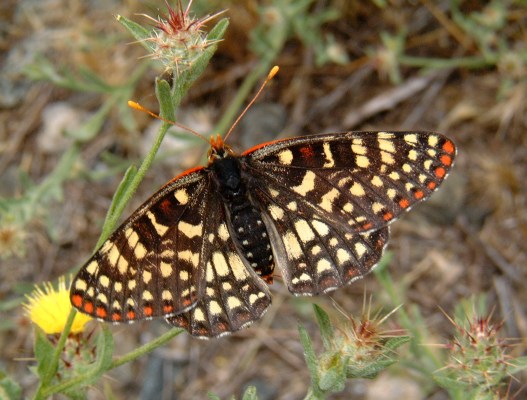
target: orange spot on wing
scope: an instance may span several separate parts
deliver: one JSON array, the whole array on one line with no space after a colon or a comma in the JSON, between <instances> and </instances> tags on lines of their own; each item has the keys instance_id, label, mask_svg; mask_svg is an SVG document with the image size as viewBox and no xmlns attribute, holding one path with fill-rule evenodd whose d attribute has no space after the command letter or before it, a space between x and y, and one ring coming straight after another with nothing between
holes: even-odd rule
<instances>
[{"instance_id":1,"label":"orange spot on wing","mask_svg":"<svg viewBox=\"0 0 527 400\"><path fill-rule=\"evenodd\" d=\"M455 149L453 142L447 140L443 145L442 147L445 152L452 154L454 153Z\"/></svg>"},{"instance_id":2,"label":"orange spot on wing","mask_svg":"<svg viewBox=\"0 0 527 400\"><path fill-rule=\"evenodd\" d=\"M164 305L163 308L163 312L167 314L172 313L174 309L175 308L171 305Z\"/></svg>"},{"instance_id":3,"label":"orange spot on wing","mask_svg":"<svg viewBox=\"0 0 527 400\"><path fill-rule=\"evenodd\" d=\"M113 313L111 319L113 320L111 321L117 322L121 320L121 316L120 313Z\"/></svg>"},{"instance_id":4,"label":"orange spot on wing","mask_svg":"<svg viewBox=\"0 0 527 400\"><path fill-rule=\"evenodd\" d=\"M189 299L185 299L183 302L183 306L185 306L186 307L191 305L192 303L193 302Z\"/></svg>"},{"instance_id":5,"label":"orange spot on wing","mask_svg":"<svg viewBox=\"0 0 527 400\"><path fill-rule=\"evenodd\" d=\"M85 303L83 309L86 313L91 314L93 313L94 309L93 303L88 301L88 302Z\"/></svg>"},{"instance_id":6,"label":"orange spot on wing","mask_svg":"<svg viewBox=\"0 0 527 400\"><path fill-rule=\"evenodd\" d=\"M300 150L301 153L303 158L312 158L314 155L315 154L312 148L313 147L309 145L307 146L301 147Z\"/></svg>"},{"instance_id":7,"label":"orange spot on wing","mask_svg":"<svg viewBox=\"0 0 527 400\"><path fill-rule=\"evenodd\" d=\"M150 306L145 306L143 310L145 315L147 316L151 316L153 313L153 308Z\"/></svg>"},{"instance_id":8,"label":"orange spot on wing","mask_svg":"<svg viewBox=\"0 0 527 400\"><path fill-rule=\"evenodd\" d=\"M434 181L430 181L427 185L427 186L430 190L434 190L436 187L437 186L435 182Z\"/></svg>"},{"instance_id":9,"label":"orange spot on wing","mask_svg":"<svg viewBox=\"0 0 527 400\"><path fill-rule=\"evenodd\" d=\"M442 167L437 167L434 172L437 178L443 178L446 174L446 170Z\"/></svg>"},{"instance_id":10,"label":"orange spot on wing","mask_svg":"<svg viewBox=\"0 0 527 400\"><path fill-rule=\"evenodd\" d=\"M387 212L383 215L383 219L386 221L388 221L392 219L393 218L393 214L391 212Z\"/></svg>"},{"instance_id":11,"label":"orange spot on wing","mask_svg":"<svg viewBox=\"0 0 527 400\"><path fill-rule=\"evenodd\" d=\"M369 222L365 224L361 227L365 230L368 230L372 228L372 226L373 226L371 222Z\"/></svg>"},{"instance_id":12,"label":"orange spot on wing","mask_svg":"<svg viewBox=\"0 0 527 400\"><path fill-rule=\"evenodd\" d=\"M131 311L128 311L126 315L128 320L134 320L136 316L136 314L133 310L129 310Z\"/></svg>"},{"instance_id":13,"label":"orange spot on wing","mask_svg":"<svg viewBox=\"0 0 527 400\"><path fill-rule=\"evenodd\" d=\"M441 161L443 165L450 166L452 162L452 158L448 155L443 155L440 157L440 161Z\"/></svg>"},{"instance_id":14,"label":"orange spot on wing","mask_svg":"<svg viewBox=\"0 0 527 400\"><path fill-rule=\"evenodd\" d=\"M418 191L415 191L414 196L416 199L422 199L424 197L424 193L420 190L416 190Z\"/></svg>"},{"instance_id":15,"label":"orange spot on wing","mask_svg":"<svg viewBox=\"0 0 527 400\"><path fill-rule=\"evenodd\" d=\"M408 199L401 199L399 202L400 207L404 209L408 207L410 205L410 201L409 203Z\"/></svg>"},{"instance_id":16,"label":"orange spot on wing","mask_svg":"<svg viewBox=\"0 0 527 400\"><path fill-rule=\"evenodd\" d=\"M107 316L107 312L105 308L99 306L99 307L96 308L96 316L101 318L105 318Z\"/></svg>"},{"instance_id":17,"label":"orange spot on wing","mask_svg":"<svg viewBox=\"0 0 527 400\"><path fill-rule=\"evenodd\" d=\"M72 304L76 307L79 308L82 306L82 296L76 294L71 297Z\"/></svg>"}]
</instances>

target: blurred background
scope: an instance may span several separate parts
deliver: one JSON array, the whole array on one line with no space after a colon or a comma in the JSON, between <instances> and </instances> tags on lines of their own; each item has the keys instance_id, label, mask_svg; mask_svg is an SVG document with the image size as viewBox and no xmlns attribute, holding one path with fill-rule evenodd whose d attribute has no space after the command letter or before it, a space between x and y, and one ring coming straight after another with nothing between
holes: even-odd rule
<instances>
[{"instance_id":1,"label":"blurred background","mask_svg":"<svg viewBox=\"0 0 527 400\"><path fill-rule=\"evenodd\" d=\"M493 324L503 324L498 335L511 339L510 357L523 356L526 348L527 198L525 183L527 160L527 4L523 1L338 0L194 1L191 13L198 17L226 10L207 25L208 29L225 16L231 25L207 69L177 110L178 120L205 135L213 133L244 82L263 80L256 72L277 64L282 69L230 138L230 144L239 150L279 137L354 130L424 130L445 133L457 143L458 155L452 175L433 197L393 224L386 265L398 295L386 291L373 274L346 288L320 298L293 298L279 280L272 287L274 305L260 322L230 337L207 341L194 340L185 333L148 356L110 372L87 392L90 399L202 399L211 391L222 398L241 397L247 385L256 385L260 399L302 399L309 385L309 374L298 337L298 322L307 328L318 352L322 346L311 305L314 301L336 316L342 313L358 317L364 314L363 299L371 296L372 310L383 315L402 304L422 336L420 344L446 358L438 344L448 343L456 329L441 310L452 316L456 307L475 296L485 296ZM3 0L0 4L0 332L0 369L18 381L27 397L34 392L37 380L30 370L33 354L33 328L20 305L34 285L76 272L92 252L114 192L129 164L139 164L151 145L159 122L126 106L129 98L157 111L153 80L165 72L114 18L118 13L149 28L153 23L139 14L166 15L166 5L160 1L70 0ZM398 349L400 361L373 380L353 380L333 399L447 399L447 393L420 372L418 357L406 346ZM168 135L154 164L122 217L128 215L158 188L179 173L204 161L207 145L184 133ZM169 330L162 320L112 327L118 354L123 354ZM522 398L526 395L524 374L507 380L500 396ZM387 322L386 330L407 328L395 312Z\"/></svg>"}]
</instances>

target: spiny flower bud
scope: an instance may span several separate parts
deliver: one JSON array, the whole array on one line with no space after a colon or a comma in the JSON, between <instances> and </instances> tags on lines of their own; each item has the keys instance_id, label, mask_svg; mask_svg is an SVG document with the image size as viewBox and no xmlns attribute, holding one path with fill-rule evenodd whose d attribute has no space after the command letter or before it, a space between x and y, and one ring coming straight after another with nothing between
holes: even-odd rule
<instances>
[{"instance_id":1,"label":"spiny flower bud","mask_svg":"<svg viewBox=\"0 0 527 400\"><path fill-rule=\"evenodd\" d=\"M209 40L206 33L202 29L207 22L219 14L210 15L200 19L192 18L189 14L192 0L190 0L184 11L180 0L176 9L172 9L167 1L168 16L164 18L160 17L157 20L147 15L145 17L155 22L155 30L152 31L152 36L146 40L150 43L152 51L150 57L161 61L168 71L172 71L178 76L185 70L190 68L207 47L214 43L214 40Z\"/></svg>"}]
</instances>

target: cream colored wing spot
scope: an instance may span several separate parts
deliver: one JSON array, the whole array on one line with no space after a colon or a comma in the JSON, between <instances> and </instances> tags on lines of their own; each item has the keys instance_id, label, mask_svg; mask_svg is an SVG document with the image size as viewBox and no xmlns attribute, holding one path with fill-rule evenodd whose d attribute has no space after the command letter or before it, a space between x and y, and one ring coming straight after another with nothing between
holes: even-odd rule
<instances>
[{"instance_id":1,"label":"cream colored wing spot","mask_svg":"<svg viewBox=\"0 0 527 400\"><path fill-rule=\"evenodd\" d=\"M294 225L300 239L303 243L307 243L315 238L315 235L313 231L306 220L302 219L298 219L300 220L295 221Z\"/></svg>"},{"instance_id":2,"label":"cream colored wing spot","mask_svg":"<svg viewBox=\"0 0 527 400\"><path fill-rule=\"evenodd\" d=\"M412 168L408 163L404 163L406 164L403 164L402 169L405 173L410 173L412 172Z\"/></svg>"},{"instance_id":3,"label":"cream colored wing spot","mask_svg":"<svg viewBox=\"0 0 527 400\"><path fill-rule=\"evenodd\" d=\"M427 178L427 176L423 174L419 174L419 175L418 179L421 184L424 184L426 182Z\"/></svg>"},{"instance_id":4,"label":"cream colored wing spot","mask_svg":"<svg viewBox=\"0 0 527 400\"><path fill-rule=\"evenodd\" d=\"M409 192L416 186L410 182L407 182L405 185L405 189L408 193Z\"/></svg>"},{"instance_id":5,"label":"cream colored wing spot","mask_svg":"<svg viewBox=\"0 0 527 400\"><path fill-rule=\"evenodd\" d=\"M326 259L324 258L322 259L320 259L317 263L317 273L323 273L324 271L331 270L332 268L332 263Z\"/></svg>"},{"instance_id":6,"label":"cream colored wing spot","mask_svg":"<svg viewBox=\"0 0 527 400\"><path fill-rule=\"evenodd\" d=\"M211 300L208 305L208 308L211 314L214 315L220 315L224 312L223 311L221 307L217 301L213 300Z\"/></svg>"},{"instance_id":7,"label":"cream colored wing spot","mask_svg":"<svg viewBox=\"0 0 527 400\"><path fill-rule=\"evenodd\" d=\"M149 210L146 214L155 230L159 236L164 236L164 235L167 231L170 228L157 222L155 215L150 211Z\"/></svg>"},{"instance_id":8,"label":"cream colored wing spot","mask_svg":"<svg viewBox=\"0 0 527 400\"><path fill-rule=\"evenodd\" d=\"M291 201L291 202L287 204L287 208L291 211L293 211L293 212L297 210L297 203L295 201Z\"/></svg>"},{"instance_id":9,"label":"cream colored wing spot","mask_svg":"<svg viewBox=\"0 0 527 400\"><path fill-rule=\"evenodd\" d=\"M218 231L218 236L222 241L226 242L229 238L230 237L229 232L225 223L223 223L219 226Z\"/></svg>"},{"instance_id":10,"label":"cream colored wing spot","mask_svg":"<svg viewBox=\"0 0 527 400\"><path fill-rule=\"evenodd\" d=\"M199 253L194 253L189 250L186 250L178 252L178 259L186 261L195 267L197 267L199 263Z\"/></svg>"},{"instance_id":11,"label":"cream colored wing spot","mask_svg":"<svg viewBox=\"0 0 527 400\"><path fill-rule=\"evenodd\" d=\"M229 275L229 267L227 263L227 261L223 253L218 251L213 253L212 258L212 262L216 271L217 275L224 277Z\"/></svg>"},{"instance_id":12,"label":"cream colored wing spot","mask_svg":"<svg viewBox=\"0 0 527 400\"><path fill-rule=\"evenodd\" d=\"M186 189L180 189L176 191L175 190L174 196L181 206L182 205L186 205L188 202L189 198Z\"/></svg>"},{"instance_id":13,"label":"cream colored wing spot","mask_svg":"<svg viewBox=\"0 0 527 400\"><path fill-rule=\"evenodd\" d=\"M372 211L376 214L378 214L384 209L384 205L378 202L374 202L371 207Z\"/></svg>"},{"instance_id":14,"label":"cream colored wing spot","mask_svg":"<svg viewBox=\"0 0 527 400\"><path fill-rule=\"evenodd\" d=\"M367 153L367 148L361 143L363 143L361 139L358 139L353 142L351 146L351 149L354 154L361 155L366 155Z\"/></svg>"},{"instance_id":15,"label":"cream colored wing spot","mask_svg":"<svg viewBox=\"0 0 527 400\"><path fill-rule=\"evenodd\" d=\"M175 252L171 249L165 249L161 254L161 258L170 259L174 257L175 256Z\"/></svg>"},{"instance_id":16,"label":"cream colored wing spot","mask_svg":"<svg viewBox=\"0 0 527 400\"><path fill-rule=\"evenodd\" d=\"M232 285L228 282L223 282L222 285L222 287L224 291L228 291L232 290Z\"/></svg>"},{"instance_id":17,"label":"cream colored wing spot","mask_svg":"<svg viewBox=\"0 0 527 400\"><path fill-rule=\"evenodd\" d=\"M318 245L316 245L311 248L311 253L316 256L317 255L321 252L321 247Z\"/></svg>"},{"instance_id":18,"label":"cream colored wing spot","mask_svg":"<svg viewBox=\"0 0 527 400\"><path fill-rule=\"evenodd\" d=\"M282 220L284 216L284 210L281 208L275 205L270 205L268 208L269 211L274 220Z\"/></svg>"},{"instance_id":19,"label":"cream colored wing spot","mask_svg":"<svg viewBox=\"0 0 527 400\"><path fill-rule=\"evenodd\" d=\"M215 292L216 293L214 289L210 287L207 287L206 290L206 295L210 297L211 297L215 296Z\"/></svg>"},{"instance_id":20,"label":"cream colored wing spot","mask_svg":"<svg viewBox=\"0 0 527 400\"><path fill-rule=\"evenodd\" d=\"M349 203L347 203L343 206L343 210L348 213L351 213L352 212L354 208L353 204L352 204L348 202Z\"/></svg>"},{"instance_id":21,"label":"cream colored wing spot","mask_svg":"<svg viewBox=\"0 0 527 400\"><path fill-rule=\"evenodd\" d=\"M413 149L408 152L408 159L410 159L412 161L416 161L418 157L418 152Z\"/></svg>"},{"instance_id":22,"label":"cream colored wing spot","mask_svg":"<svg viewBox=\"0 0 527 400\"><path fill-rule=\"evenodd\" d=\"M329 244L332 247L336 247L338 244L338 240L334 237L330 239Z\"/></svg>"},{"instance_id":23,"label":"cream colored wing spot","mask_svg":"<svg viewBox=\"0 0 527 400\"><path fill-rule=\"evenodd\" d=\"M259 299L265 297L265 293L261 292L260 292L257 294L254 293L249 296L249 301L251 305L255 304L258 300Z\"/></svg>"},{"instance_id":24,"label":"cream colored wing spot","mask_svg":"<svg viewBox=\"0 0 527 400\"><path fill-rule=\"evenodd\" d=\"M98 272L99 268L98 264L96 260L92 260L86 267L86 272L91 275L95 275Z\"/></svg>"},{"instance_id":25,"label":"cream colored wing spot","mask_svg":"<svg viewBox=\"0 0 527 400\"><path fill-rule=\"evenodd\" d=\"M385 137L384 139L379 137L378 142L378 146L380 150L390 153L395 153L395 147L393 141L388 138Z\"/></svg>"},{"instance_id":26,"label":"cream colored wing spot","mask_svg":"<svg viewBox=\"0 0 527 400\"><path fill-rule=\"evenodd\" d=\"M132 279L128 281L128 288L131 292L132 291L136 288L137 284L135 279Z\"/></svg>"},{"instance_id":27,"label":"cream colored wing spot","mask_svg":"<svg viewBox=\"0 0 527 400\"><path fill-rule=\"evenodd\" d=\"M349 252L348 251L341 248L337 251L336 255L339 265L342 265L347 262L351 259L351 256Z\"/></svg>"},{"instance_id":28,"label":"cream colored wing spot","mask_svg":"<svg viewBox=\"0 0 527 400\"><path fill-rule=\"evenodd\" d=\"M395 189L391 188L389 188L386 193L389 199L394 200L394 199L397 195L397 191Z\"/></svg>"},{"instance_id":29,"label":"cream colored wing spot","mask_svg":"<svg viewBox=\"0 0 527 400\"><path fill-rule=\"evenodd\" d=\"M232 252L228 256L231 269L234 276L237 281L244 281L248 276L248 272L246 268L240 258L236 253Z\"/></svg>"},{"instance_id":30,"label":"cream colored wing spot","mask_svg":"<svg viewBox=\"0 0 527 400\"><path fill-rule=\"evenodd\" d=\"M400 178L400 176L398 172L394 171L392 172L388 175L390 179L395 180L393 181L398 181Z\"/></svg>"},{"instance_id":31,"label":"cream colored wing spot","mask_svg":"<svg viewBox=\"0 0 527 400\"><path fill-rule=\"evenodd\" d=\"M428 145L431 147L436 147L438 143L438 137L434 135L430 135L428 138Z\"/></svg>"},{"instance_id":32,"label":"cream colored wing spot","mask_svg":"<svg viewBox=\"0 0 527 400\"><path fill-rule=\"evenodd\" d=\"M231 310L242 306L242 304L238 298L233 296L229 296L227 300L227 305Z\"/></svg>"},{"instance_id":33,"label":"cream colored wing spot","mask_svg":"<svg viewBox=\"0 0 527 400\"><path fill-rule=\"evenodd\" d=\"M380 152L381 158L381 162L385 164L392 165L396 162L395 161L393 154L382 150Z\"/></svg>"},{"instance_id":34,"label":"cream colored wing spot","mask_svg":"<svg viewBox=\"0 0 527 400\"><path fill-rule=\"evenodd\" d=\"M120 310L122 309L121 305L118 300L114 300L112 304L112 308L116 310Z\"/></svg>"},{"instance_id":35,"label":"cream colored wing spot","mask_svg":"<svg viewBox=\"0 0 527 400\"><path fill-rule=\"evenodd\" d=\"M278 197L280 193L277 190L273 189L269 189L269 192L273 198L274 198Z\"/></svg>"},{"instance_id":36,"label":"cream colored wing spot","mask_svg":"<svg viewBox=\"0 0 527 400\"><path fill-rule=\"evenodd\" d=\"M332 153L329 142L328 144L326 141L323 145L323 149L325 158L325 162L323 166L325 168L332 168L336 165L335 164Z\"/></svg>"},{"instance_id":37,"label":"cream colored wing spot","mask_svg":"<svg viewBox=\"0 0 527 400\"><path fill-rule=\"evenodd\" d=\"M298 241L296 235L289 231L283 236L284 245L289 259L294 260L299 258L302 256L303 252L299 242Z\"/></svg>"},{"instance_id":38,"label":"cream colored wing spot","mask_svg":"<svg viewBox=\"0 0 527 400\"><path fill-rule=\"evenodd\" d=\"M394 138L395 135L393 133L385 132L379 132L377 135L378 139L382 139L390 141L390 140Z\"/></svg>"},{"instance_id":39,"label":"cream colored wing spot","mask_svg":"<svg viewBox=\"0 0 527 400\"><path fill-rule=\"evenodd\" d=\"M95 293L94 291L94 287L91 286L91 288L90 286L86 292L89 297L93 297Z\"/></svg>"},{"instance_id":40,"label":"cream colored wing spot","mask_svg":"<svg viewBox=\"0 0 527 400\"><path fill-rule=\"evenodd\" d=\"M108 260L111 266L114 267L116 266L120 256L121 255L119 251L115 245L112 245L112 247L110 247L108 252L106 253L108 258Z\"/></svg>"},{"instance_id":41,"label":"cream colored wing spot","mask_svg":"<svg viewBox=\"0 0 527 400\"><path fill-rule=\"evenodd\" d=\"M146 301L153 301L153 296L151 292L147 290L144 290L142 294L142 299Z\"/></svg>"},{"instance_id":42,"label":"cream colored wing spot","mask_svg":"<svg viewBox=\"0 0 527 400\"><path fill-rule=\"evenodd\" d=\"M350 193L355 196L360 197L364 196L365 195L365 191L362 185L357 182L354 182L350 189Z\"/></svg>"},{"instance_id":43,"label":"cream colored wing spot","mask_svg":"<svg viewBox=\"0 0 527 400\"><path fill-rule=\"evenodd\" d=\"M291 164L293 160L293 154L290 149L287 149L280 151L277 155L280 163L283 165L291 165Z\"/></svg>"},{"instance_id":44,"label":"cream colored wing spot","mask_svg":"<svg viewBox=\"0 0 527 400\"><path fill-rule=\"evenodd\" d=\"M431 170L432 164L433 166L433 161L429 159L430 160L425 160L423 164L424 168L427 170Z\"/></svg>"},{"instance_id":45,"label":"cream colored wing spot","mask_svg":"<svg viewBox=\"0 0 527 400\"><path fill-rule=\"evenodd\" d=\"M159 265L159 269L162 277L164 278L168 278L173 272L173 269L172 264L161 261Z\"/></svg>"},{"instance_id":46,"label":"cream colored wing spot","mask_svg":"<svg viewBox=\"0 0 527 400\"><path fill-rule=\"evenodd\" d=\"M319 205L321 208L329 212L332 212L333 208L333 204L336 199L337 199L339 195L339 191L335 188L334 188L322 196L322 199Z\"/></svg>"},{"instance_id":47,"label":"cream colored wing spot","mask_svg":"<svg viewBox=\"0 0 527 400\"><path fill-rule=\"evenodd\" d=\"M172 293L168 290L163 290L161 296L162 300L169 301L173 300L173 298Z\"/></svg>"},{"instance_id":48,"label":"cream colored wing spot","mask_svg":"<svg viewBox=\"0 0 527 400\"><path fill-rule=\"evenodd\" d=\"M114 282L114 290L116 293L120 293L122 292L122 288L123 286L121 282Z\"/></svg>"},{"instance_id":49,"label":"cream colored wing spot","mask_svg":"<svg viewBox=\"0 0 527 400\"><path fill-rule=\"evenodd\" d=\"M127 229L125 232L125 236L127 239L128 245L130 248L134 248L139 241L139 236L136 231L131 228L127 228Z\"/></svg>"},{"instance_id":50,"label":"cream colored wing spot","mask_svg":"<svg viewBox=\"0 0 527 400\"><path fill-rule=\"evenodd\" d=\"M356 155L356 160L355 160L358 167L363 168L368 168L370 164L368 157L362 155L358 155L357 157Z\"/></svg>"},{"instance_id":51,"label":"cream colored wing spot","mask_svg":"<svg viewBox=\"0 0 527 400\"><path fill-rule=\"evenodd\" d=\"M312 223L313 226L316 231L321 237L325 237L329 232L329 228L327 224L326 224L321 221L317 220L313 220Z\"/></svg>"},{"instance_id":52,"label":"cream colored wing spot","mask_svg":"<svg viewBox=\"0 0 527 400\"><path fill-rule=\"evenodd\" d=\"M142 274L143 280L144 283L147 284L151 281L152 277L152 273L149 271L144 270Z\"/></svg>"},{"instance_id":53,"label":"cream colored wing spot","mask_svg":"<svg viewBox=\"0 0 527 400\"><path fill-rule=\"evenodd\" d=\"M75 282L75 289L81 290L82 291L86 291L87 287L87 282L81 279L77 279Z\"/></svg>"},{"instance_id":54,"label":"cream colored wing spot","mask_svg":"<svg viewBox=\"0 0 527 400\"><path fill-rule=\"evenodd\" d=\"M383 182L378 175L375 175L370 181L373 186L377 187L381 187L383 186Z\"/></svg>"},{"instance_id":55,"label":"cream colored wing spot","mask_svg":"<svg viewBox=\"0 0 527 400\"><path fill-rule=\"evenodd\" d=\"M128 270L129 264L127 260L123 257L122 256L118 259L117 268L121 275L125 275Z\"/></svg>"},{"instance_id":56,"label":"cream colored wing spot","mask_svg":"<svg viewBox=\"0 0 527 400\"><path fill-rule=\"evenodd\" d=\"M109 280L108 276L104 275L100 275L99 277L99 281L100 285L104 287L104 288L108 288L110 284L110 280Z\"/></svg>"},{"instance_id":57,"label":"cream colored wing spot","mask_svg":"<svg viewBox=\"0 0 527 400\"><path fill-rule=\"evenodd\" d=\"M204 322L206 321L205 316L201 308L196 307L194 310L193 315L195 320L199 322Z\"/></svg>"},{"instance_id":58,"label":"cream colored wing spot","mask_svg":"<svg viewBox=\"0 0 527 400\"><path fill-rule=\"evenodd\" d=\"M299 283L300 282L305 282L310 281L313 279L306 273L304 273L297 278L296 277L292 279L292 283L295 284Z\"/></svg>"},{"instance_id":59,"label":"cream colored wing spot","mask_svg":"<svg viewBox=\"0 0 527 400\"><path fill-rule=\"evenodd\" d=\"M103 293L98 293L96 300L97 300L106 305L108 304L108 300L107 296Z\"/></svg>"},{"instance_id":60,"label":"cream colored wing spot","mask_svg":"<svg viewBox=\"0 0 527 400\"><path fill-rule=\"evenodd\" d=\"M418 139L416 134L408 134L404 135L404 140L409 144L414 145L418 143Z\"/></svg>"},{"instance_id":61,"label":"cream colored wing spot","mask_svg":"<svg viewBox=\"0 0 527 400\"><path fill-rule=\"evenodd\" d=\"M434 158L436 157L437 153L438 152L434 149L428 149L427 152L428 155Z\"/></svg>"},{"instance_id":62,"label":"cream colored wing spot","mask_svg":"<svg viewBox=\"0 0 527 400\"><path fill-rule=\"evenodd\" d=\"M180 221L178 224L178 230L182 233L189 238L198 237L202 235L203 224L199 223L197 225L193 225L188 223L184 221Z\"/></svg>"},{"instance_id":63,"label":"cream colored wing spot","mask_svg":"<svg viewBox=\"0 0 527 400\"><path fill-rule=\"evenodd\" d=\"M367 251L367 250L366 246L362 243L358 242L360 243L356 243L354 247L355 247L355 251L358 259L362 258L362 257Z\"/></svg>"},{"instance_id":64,"label":"cream colored wing spot","mask_svg":"<svg viewBox=\"0 0 527 400\"><path fill-rule=\"evenodd\" d=\"M292 187L293 190L297 193L304 196L315 188L315 181L316 175L315 173L311 171L307 171L304 176L301 184L297 186Z\"/></svg>"},{"instance_id":65,"label":"cream colored wing spot","mask_svg":"<svg viewBox=\"0 0 527 400\"><path fill-rule=\"evenodd\" d=\"M135 248L134 249L134 253L135 257L139 260L143 259L147 254L147 251L145 247L142 243L138 242Z\"/></svg>"}]
</instances>

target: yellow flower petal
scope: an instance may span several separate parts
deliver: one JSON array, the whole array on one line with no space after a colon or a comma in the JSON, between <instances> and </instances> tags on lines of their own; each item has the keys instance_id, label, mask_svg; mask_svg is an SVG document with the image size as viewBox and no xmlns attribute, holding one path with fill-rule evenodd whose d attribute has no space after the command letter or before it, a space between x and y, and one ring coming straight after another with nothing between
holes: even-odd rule
<instances>
[{"instance_id":1,"label":"yellow flower petal","mask_svg":"<svg viewBox=\"0 0 527 400\"><path fill-rule=\"evenodd\" d=\"M31 295L27 296L28 302L24 306L32 322L39 326L46 334L57 334L63 331L70 312L72 308L69 297L69 290L66 288L65 277L59 278L58 288L55 290L50 282L44 283L43 287L37 287ZM74 320L71 331L73 333L79 333L83 331L85 324L91 320L91 317L81 313L77 313Z\"/></svg>"}]
</instances>

